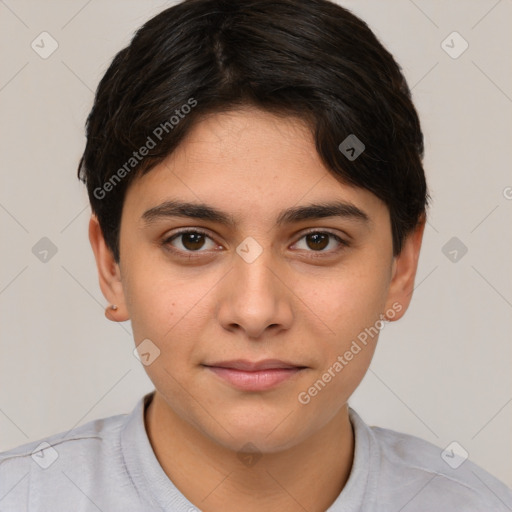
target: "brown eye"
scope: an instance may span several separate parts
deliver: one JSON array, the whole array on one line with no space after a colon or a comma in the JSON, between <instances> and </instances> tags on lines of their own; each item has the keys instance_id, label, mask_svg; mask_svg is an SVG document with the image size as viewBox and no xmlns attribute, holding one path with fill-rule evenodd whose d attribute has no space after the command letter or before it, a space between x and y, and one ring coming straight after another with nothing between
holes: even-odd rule
<instances>
[{"instance_id":1,"label":"brown eye","mask_svg":"<svg viewBox=\"0 0 512 512\"><path fill-rule=\"evenodd\" d=\"M349 243L344 240L335 234L330 232L317 231L313 231L306 234L294 245L299 249L305 250L307 252L332 254L345 247L349 247Z\"/></svg>"},{"instance_id":2,"label":"brown eye","mask_svg":"<svg viewBox=\"0 0 512 512\"><path fill-rule=\"evenodd\" d=\"M188 230L176 233L163 241L163 244L178 252L186 253L197 252L206 252L206 250L215 248L217 246L214 242L206 233L195 230Z\"/></svg>"},{"instance_id":3,"label":"brown eye","mask_svg":"<svg viewBox=\"0 0 512 512\"><path fill-rule=\"evenodd\" d=\"M182 243L184 247L188 250L194 251L202 248L204 244L205 238L203 234L197 233L186 233L181 235L182 239Z\"/></svg>"},{"instance_id":4,"label":"brown eye","mask_svg":"<svg viewBox=\"0 0 512 512\"><path fill-rule=\"evenodd\" d=\"M308 247L314 250L323 250L328 245L329 241L329 235L322 233L314 233L306 235L306 238Z\"/></svg>"}]
</instances>

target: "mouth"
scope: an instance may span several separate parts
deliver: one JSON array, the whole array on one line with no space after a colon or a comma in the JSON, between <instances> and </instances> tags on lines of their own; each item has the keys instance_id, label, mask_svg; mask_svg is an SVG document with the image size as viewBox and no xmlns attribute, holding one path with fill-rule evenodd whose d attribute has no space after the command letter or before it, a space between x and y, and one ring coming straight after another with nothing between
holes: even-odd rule
<instances>
[{"instance_id":1,"label":"mouth","mask_svg":"<svg viewBox=\"0 0 512 512\"><path fill-rule=\"evenodd\" d=\"M257 362L253 362L245 360L222 361L209 364L202 364L205 368L213 373L224 381L237 388L247 391L262 391L271 389L275 387L306 369L307 367L274 359L268 359Z\"/></svg>"}]
</instances>

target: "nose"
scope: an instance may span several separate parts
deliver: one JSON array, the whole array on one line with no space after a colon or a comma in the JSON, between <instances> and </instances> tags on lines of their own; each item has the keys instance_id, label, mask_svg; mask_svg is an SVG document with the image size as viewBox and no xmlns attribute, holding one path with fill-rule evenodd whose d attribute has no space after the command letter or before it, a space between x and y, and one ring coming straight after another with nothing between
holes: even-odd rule
<instances>
[{"instance_id":1,"label":"nose","mask_svg":"<svg viewBox=\"0 0 512 512\"><path fill-rule=\"evenodd\" d=\"M279 275L277 267L272 261L271 251L267 248L256 260L249 263L237 255L234 259L233 267L222 282L217 310L218 319L223 328L232 332L242 331L247 338L256 339L261 339L272 330L274 336L279 332L290 328L293 319L292 300L292 293Z\"/></svg>"}]
</instances>

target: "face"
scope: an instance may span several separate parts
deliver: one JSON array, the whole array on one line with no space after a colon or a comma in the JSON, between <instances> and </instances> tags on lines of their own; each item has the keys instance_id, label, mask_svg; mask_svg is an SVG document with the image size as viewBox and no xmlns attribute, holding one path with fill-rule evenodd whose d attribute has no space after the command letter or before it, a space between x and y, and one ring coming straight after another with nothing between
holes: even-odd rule
<instances>
[{"instance_id":1,"label":"face","mask_svg":"<svg viewBox=\"0 0 512 512\"><path fill-rule=\"evenodd\" d=\"M346 402L363 377L371 361L384 315L396 321L406 309L420 244L405 245L402 263L393 256L390 220L387 206L370 192L341 183L328 172L316 152L311 132L299 119L277 117L258 110L246 109L210 116L199 123L171 156L129 187L123 208L120 236L121 259L118 288L102 282L102 288L112 302L122 305L131 321L136 345L146 340L151 363L144 367L161 397L176 416L219 444L237 450L246 442L254 443L260 450L269 452L285 449L320 431L334 416L346 409Z\"/></svg>"}]
</instances>

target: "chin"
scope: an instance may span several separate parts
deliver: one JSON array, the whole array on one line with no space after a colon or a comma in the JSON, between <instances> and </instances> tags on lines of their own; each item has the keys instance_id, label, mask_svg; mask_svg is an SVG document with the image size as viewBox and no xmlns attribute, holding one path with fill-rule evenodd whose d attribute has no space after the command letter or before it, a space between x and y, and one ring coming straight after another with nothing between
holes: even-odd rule
<instances>
[{"instance_id":1,"label":"chin","mask_svg":"<svg viewBox=\"0 0 512 512\"><path fill-rule=\"evenodd\" d=\"M304 424L292 414L282 412L278 414L274 411L265 414L259 408L251 413L246 411L243 415L220 414L224 419L222 425L225 429L216 424L216 431L208 434L218 443L228 449L238 452L247 444L254 445L260 453L273 453L286 450L297 444L308 437ZM285 407L281 411L286 411Z\"/></svg>"}]
</instances>

